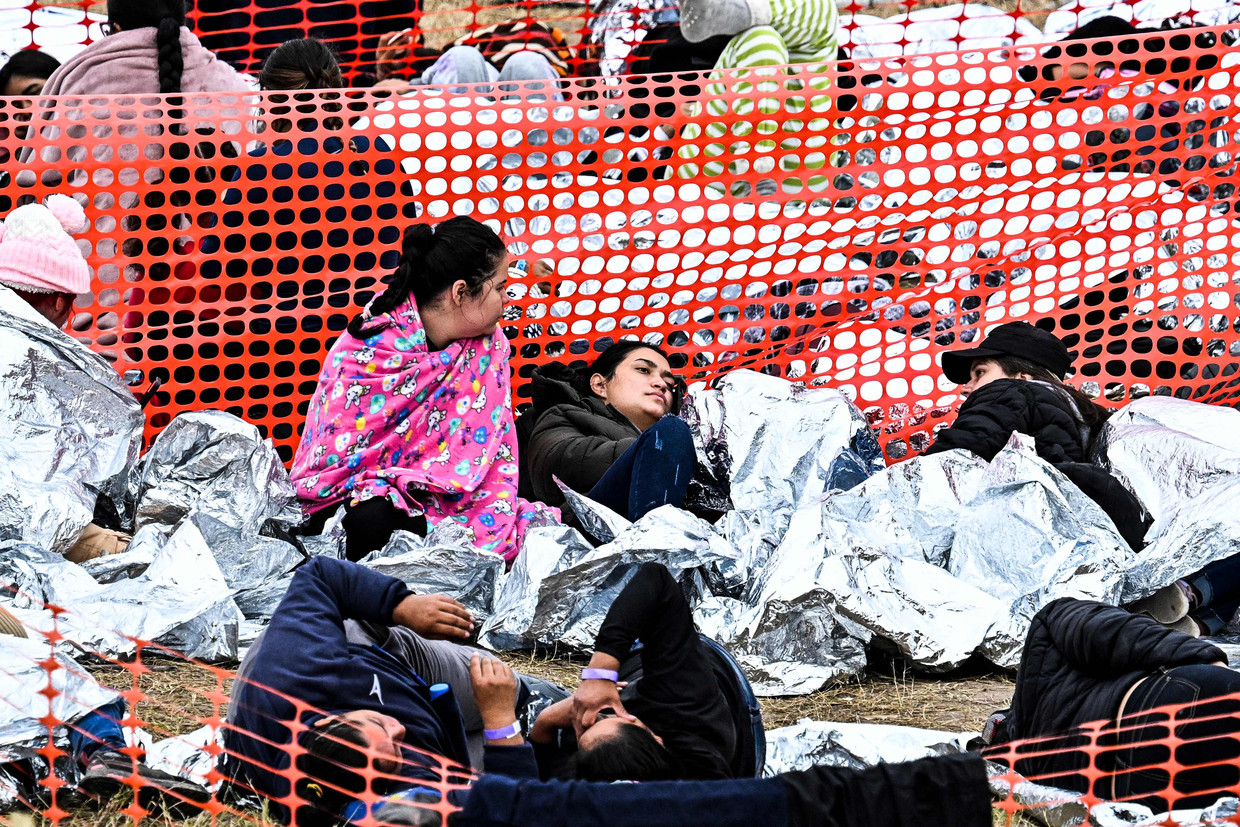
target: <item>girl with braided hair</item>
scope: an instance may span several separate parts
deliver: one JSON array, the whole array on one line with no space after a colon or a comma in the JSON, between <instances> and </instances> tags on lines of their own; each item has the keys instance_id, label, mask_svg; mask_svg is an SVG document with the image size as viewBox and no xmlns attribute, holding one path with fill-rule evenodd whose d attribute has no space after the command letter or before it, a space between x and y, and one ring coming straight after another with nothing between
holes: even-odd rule
<instances>
[{"instance_id":1,"label":"girl with braided hair","mask_svg":"<svg viewBox=\"0 0 1240 827\"><path fill-rule=\"evenodd\" d=\"M60 66L44 87L42 95L186 93L249 91L253 84L204 47L186 26L185 0L107 0L108 21L101 27L106 35Z\"/></svg>"},{"instance_id":2,"label":"girl with braided hair","mask_svg":"<svg viewBox=\"0 0 1240 827\"><path fill-rule=\"evenodd\" d=\"M317 533L343 505L347 555L352 561L383 547L396 529L425 534L428 526L451 521L472 534L474 546L513 561L529 525L558 517L553 508L543 511L517 496L517 442L511 398L508 340L498 326L503 314L509 254L493 229L464 215L433 225L412 224L404 234L400 263L383 291L349 324L324 361L291 472L303 509L311 515L309 531Z\"/></svg>"}]
</instances>

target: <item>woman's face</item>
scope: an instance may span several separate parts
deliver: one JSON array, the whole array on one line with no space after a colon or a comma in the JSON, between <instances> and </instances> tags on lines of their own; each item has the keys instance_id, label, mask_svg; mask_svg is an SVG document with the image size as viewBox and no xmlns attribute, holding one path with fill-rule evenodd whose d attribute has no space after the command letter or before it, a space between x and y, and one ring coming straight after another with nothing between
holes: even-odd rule
<instances>
[{"instance_id":1,"label":"woman's face","mask_svg":"<svg viewBox=\"0 0 1240 827\"><path fill-rule=\"evenodd\" d=\"M960 392L962 396L967 398L971 393L979 388L996 380L1006 378L1021 378L1011 376L1005 372L998 362L992 359L979 359L974 361L970 369L970 380L960 388Z\"/></svg>"},{"instance_id":2,"label":"woman's face","mask_svg":"<svg viewBox=\"0 0 1240 827\"><path fill-rule=\"evenodd\" d=\"M508 256L505 255L498 268L476 296L464 295L457 309L459 339L477 338L492 333L501 320L506 298L506 290L508 278Z\"/></svg>"},{"instance_id":3,"label":"woman's face","mask_svg":"<svg viewBox=\"0 0 1240 827\"><path fill-rule=\"evenodd\" d=\"M13 75L3 90L0 90L0 95L34 97L39 95L46 84L46 79L22 75ZM18 102L18 106L23 108L30 105L24 102Z\"/></svg>"},{"instance_id":4,"label":"woman's face","mask_svg":"<svg viewBox=\"0 0 1240 827\"><path fill-rule=\"evenodd\" d=\"M674 376L666 359L656 351L644 348L631 351L617 367L613 376L609 381L599 373L591 377L591 387L595 394L614 407L643 431L653 425L671 410Z\"/></svg>"}]
</instances>

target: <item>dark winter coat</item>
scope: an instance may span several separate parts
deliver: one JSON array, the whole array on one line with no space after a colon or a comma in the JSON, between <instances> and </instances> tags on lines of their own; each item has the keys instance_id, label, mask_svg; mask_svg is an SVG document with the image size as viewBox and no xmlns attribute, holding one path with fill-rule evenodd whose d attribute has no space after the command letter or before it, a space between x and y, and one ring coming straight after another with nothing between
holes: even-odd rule
<instances>
[{"instance_id":1,"label":"dark winter coat","mask_svg":"<svg viewBox=\"0 0 1240 827\"><path fill-rule=\"evenodd\" d=\"M1014 431L1033 437L1038 455L1061 472L1102 508L1131 547L1140 551L1151 520L1134 495L1109 473L1089 461L1096 431L1085 425L1074 402L1068 394L1048 383L1015 379L999 379L983 386L971 394L962 406L953 425L939 432L934 443L925 453L931 454L953 449L968 450L989 462L1002 450Z\"/></svg>"},{"instance_id":2,"label":"dark winter coat","mask_svg":"<svg viewBox=\"0 0 1240 827\"><path fill-rule=\"evenodd\" d=\"M554 506L562 505L564 498L552 477L557 477L572 489L582 493L588 493L613 463L637 440L642 431L616 409L597 397L583 394L573 385L571 369L552 362L535 371L532 378L533 409L521 417L534 416L532 429L521 447L521 458L527 466L528 492L521 494Z\"/></svg>"},{"instance_id":3,"label":"dark winter coat","mask_svg":"<svg viewBox=\"0 0 1240 827\"><path fill-rule=\"evenodd\" d=\"M1034 616L1026 641L1011 707L997 740L1002 742L1062 734L1088 723L1115 720L1122 698L1136 682L1162 668L1227 661L1223 652L1212 644L1167 628L1149 617L1097 602L1064 597L1048 604ZM1068 748L1048 756L1022 760L1017 768L1022 774L1039 776L1067 774L1079 768L1080 754Z\"/></svg>"}]
</instances>

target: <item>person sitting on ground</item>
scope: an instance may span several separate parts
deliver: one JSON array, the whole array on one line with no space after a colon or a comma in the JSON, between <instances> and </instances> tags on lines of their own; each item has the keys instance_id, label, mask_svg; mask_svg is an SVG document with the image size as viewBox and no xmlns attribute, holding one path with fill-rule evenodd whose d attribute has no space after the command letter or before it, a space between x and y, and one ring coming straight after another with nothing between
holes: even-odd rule
<instances>
[{"instance_id":1,"label":"person sitting on ground","mask_svg":"<svg viewBox=\"0 0 1240 827\"><path fill-rule=\"evenodd\" d=\"M755 726L761 727L760 719L743 722L741 732L734 712L738 703L746 708L757 706L747 685L738 688L736 673L726 669L695 629L690 608L680 588L665 566L650 561L641 565L609 609L598 634L593 655L572 698L544 709L530 733L531 742L550 742L553 730L572 728L578 749L568 765L568 775L587 781L652 781L721 779L755 775L761 769L755 758Z\"/></svg>"},{"instance_id":2,"label":"person sitting on ground","mask_svg":"<svg viewBox=\"0 0 1240 827\"><path fill-rule=\"evenodd\" d=\"M80 485L78 470L87 463L98 470L93 485L101 485L109 472L107 460L91 453L96 433L112 434L129 425L140 431L141 408L112 368L100 356L62 333L71 319L77 296L91 291L90 269L73 237L90 227L83 208L69 195L52 194L41 204L28 204L11 211L0 225L0 346L26 353L31 337L48 342L64 355L58 383L33 383L30 396L12 400L8 414L24 423L19 429L12 424L5 431L12 457L46 450L46 433L68 428L81 432L82 454L63 457L59 468L75 480L23 479L23 463L9 463L9 469L28 490ZM69 561L80 563L99 556L125 550L130 537L91 522L60 551ZM94 420L82 410L81 399L91 394L118 398L131 410L129 423ZM80 412L82 417L70 423L60 419L61 411ZM32 358L28 372L35 375L46 368ZM93 501L98 488L82 493Z\"/></svg>"},{"instance_id":3,"label":"person sitting on ground","mask_svg":"<svg viewBox=\"0 0 1240 827\"><path fill-rule=\"evenodd\" d=\"M298 569L272 619L239 668L228 715L224 775L271 800L277 819L302 825L336 823L345 808L368 791L392 793L428 778L425 751L479 771L508 773L518 777L537 777L535 759L516 722L529 693L528 684L500 661L454 642L467 639L475 626L469 612L456 601L441 595L414 595L402 581L350 562L317 556ZM307 803L292 814L283 802L291 795ZM294 760L287 749L295 741L305 752ZM371 786L368 765L378 771L381 783Z\"/></svg>"},{"instance_id":4,"label":"person sitting on ground","mask_svg":"<svg viewBox=\"0 0 1240 827\"><path fill-rule=\"evenodd\" d=\"M1097 602L1061 597L1041 609L1033 618L1017 675L1011 707L997 725L988 757L1014 764L1014 770L1032 780L1109 800L1136 801L1158 812L1206 806L1225 793L1235 793L1240 777L1240 674L1228 668L1226 655L1216 646L1169 629L1150 618ZM1079 734L1078 727L1099 723L1106 727L1091 734ZM1096 779L1091 791L1085 769ZM1170 714L1177 720L1174 729L1168 726Z\"/></svg>"},{"instance_id":5,"label":"person sitting on ground","mask_svg":"<svg viewBox=\"0 0 1240 827\"><path fill-rule=\"evenodd\" d=\"M1151 521L1138 500L1114 477L1092 461L1097 435L1111 414L1079 390L1063 382L1074 358L1055 335L1020 320L995 327L979 347L942 353L942 368L947 379L959 385L965 400L953 425L938 431L927 455L954 449L967 450L989 462L1004 448L1014 431L1033 437L1038 455L1059 470L1104 510L1131 548L1141 550Z\"/></svg>"},{"instance_id":6,"label":"person sitting on ground","mask_svg":"<svg viewBox=\"0 0 1240 827\"><path fill-rule=\"evenodd\" d=\"M570 56L562 33L537 22L513 21L483 28L467 34L430 63L425 50L417 48L417 35L412 28L384 37L379 53L379 74L383 76L380 86L442 86L471 85L507 81L556 81L570 74ZM397 69L412 57L414 72L409 79L402 78ZM556 92L556 100L563 98ZM513 87L503 87L506 92Z\"/></svg>"},{"instance_id":7,"label":"person sitting on ground","mask_svg":"<svg viewBox=\"0 0 1240 827\"><path fill-rule=\"evenodd\" d=\"M348 174L359 178L373 174L389 180L397 173L394 157L381 157L372 164L356 156L370 148L368 136L347 131L345 120L335 113L344 109L340 101L317 98L312 92L344 88L345 82L333 50L323 42L312 38L287 41L268 55L259 78L261 91L305 94L271 94L265 98L267 112L275 116L266 125L266 142L252 149L247 156L256 160L270 155L286 161L260 164L266 169L263 186L274 180L296 190L298 180L308 184L303 166L286 162L291 156L346 155ZM216 278L230 268L247 267L244 258L234 259L216 256L222 244L231 252L247 247L251 237L241 229L265 228L268 218L239 208L205 216L205 226L235 231L223 238L213 233L202 236L200 272L204 278ZM348 209L336 203L345 198L348 187L337 182L322 189L321 205L325 226L319 244L336 251L350 248L350 230L339 225L347 220ZM278 234L275 239L275 271L286 272L298 268L310 238L296 235L290 240ZM382 199L375 207L374 218L384 225L389 225L400 214L398 204L387 196L394 195L395 186L381 182L374 193ZM276 303L276 331L287 336L298 331L298 318L286 314L300 306L295 298ZM221 172L222 180L238 185L246 171L261 165L230 165ZM229 186L219 200L226 207L239 207L245 198L242 186ZM347 255L330 255L327 268L334 272L348 272L354 257ZM271 307L252 308L258 316L252 323L254 334L263 335L270 331L271 320L260 315ZM377 233L379 243L394 244L399 234L393 226L380 226ZM373 145L378 152L391 153L391 147L377 136ZM412 188L405 184L401 190L412 200ZM283 221L283 213L276 212L275 221ZM313 166L316 181L320 169Z\"/></svg>"},{"instance_id":8,"label":"person sitting on ground","mask_svg":"<svg viewBox=\"0 0 1240 827\"><path fill-rule=\"evenodd\" d=\"M30 97L38 96L42 91L47 81L60 65L59 61L51 55L36 49L24 49L13 54L0 70L0 95Z\"/></svg>"},{"instance_id":9,"label":"person sitting on ground","mask_svg":"<svg viewBox=\"0 0 1240 827\"><path fill-rule=\"evenodd\" d=\"M107 0L106 37L91 44L56 70L42 90L43 95L186 93L246 91L252 88L246 79L204 47L186 26L186 12L184 0Z\"/></svg>"},{"instance_id":10,"label":"person sitting on ground","mask_svg":"<svg viewBox=\"0 0 1240 827\"><path fill-rule=\"evenodd\" d=\"M554 478L633 521L662 505L682 506L697 458L688 426L676 416L681 400L680 382L671 370L667 355L660 348L638 341L621 341L609 346L582 374L553 362L533 373L533 409L522 417L532 417L527 444L530 490L535 498L556 506L565 500Z\"/></svg>"},{"instance_id":11,"label":"person sitting on ground","mask_svg":"<svg viewBox=\"0 0 1240 827\"><path fill-rule=\"evenodd\" d=\"M472 531L476 547L514 560L525 531L539 509L517 497L517 452L511 401L508 340L497 327L504 307L508 253L494 230L464 215L435 225L415 223L406 230L399 266L386 287L351 323L329 352L312 399L291 475L314 532L343 504L348 558L356 559L384 546L397 528L425 534L428 527L449 519Z\"/></svg>"}]
</instances>

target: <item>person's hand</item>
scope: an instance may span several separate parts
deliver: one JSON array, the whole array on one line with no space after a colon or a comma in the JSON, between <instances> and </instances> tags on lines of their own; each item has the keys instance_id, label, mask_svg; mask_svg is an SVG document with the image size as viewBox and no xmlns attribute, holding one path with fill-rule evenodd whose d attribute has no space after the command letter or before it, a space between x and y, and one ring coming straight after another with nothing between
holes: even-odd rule
<instances>
[{"instance_id":1,"label":"person's hand","mask_svg":"<svg viewBox=\"0 0 1240 827\"><path fill-rule=\"evenodd\" d=\"M542 709L529 730L529 740L548 744L554 740L554 733L559 730L569 729L573 727L572 698L571 696Z\"/></svg>"},{"instance_id":2,"label":"person's hand","mask_svg":"<svg viewBox=\"0 0 1240 827\"><path fill-rule=\"evenodd\" d=\"M394 89L403 90L410 89L413 85L410 81L403 78L388 78L380 80L373 84L372 89Z\"/></svg>"},{"instance_id":3,"label":"person's hand","mask_svg":"<svg viewBox=\"0 0 1240 827\"><path fill-rule=\"evenodd\" d=\"M409 595L401 601L393 612L392 618L393 624L407 627L426 639L462 640L469 638L474 626L472 616L466 608L457 601L444 595Z\"/></svg>"},{"instance_id":4,"label":"person's hand","mask_svg":"<svg viewBox=\"0 0 1240 827\"><path fill-rule=\"evenodd\" d=\"M530 273L530 275L536 278L547 278L554 274L554 270L553 263L548 259L539 259L534 261Z\"/></svg>"},{"instance_id":5,"label":"person's hand","mask_svg":"<svg viewBox=\"0 0 1240 827\"><path fill-rule=\"evenodd\" d=\"M382 81L398 70L411 54L411 49L414 43L413 29L407 28L381 37L376 54L376 79Z\"/></svg>"},{"instance_id":6,"label":"person's hand","mask_svg":"<svg viewBox=\"0 0 1240 827\"><path fill-rule=\"evenodd\" d=\"M572 725L578 737L595 722L599 711L606 708L612 709L618 717L628 720L636 720L632 715L626 712L620 699L618 685L608 680L593 679L582 681L572 698Z\"/></svg>"},{"instance_id":7,"label":"person's hand","mask_svg":"<svg viewBox=\"0 0 1240 827\"><path fill-rule=\"evenodd\" d=\"M475 654L471 659L469 668L474 699L485 729L499 729L510 725L516 720L515 709L517 694L517 679L512 669L498 659Z\"/></svg>"}]
</instances>

